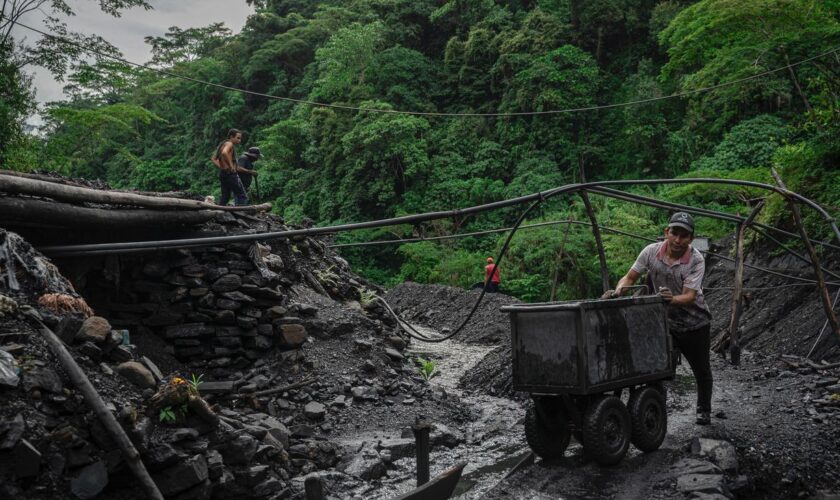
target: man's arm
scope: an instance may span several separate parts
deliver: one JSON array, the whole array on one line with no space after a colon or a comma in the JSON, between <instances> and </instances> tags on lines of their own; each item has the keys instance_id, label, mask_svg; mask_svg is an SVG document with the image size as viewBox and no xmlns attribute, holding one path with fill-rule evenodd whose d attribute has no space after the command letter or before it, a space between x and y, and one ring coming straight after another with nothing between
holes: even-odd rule
<instances>
[{"instance_id":1,"label":"man's arm","mask_svg":"<svg viewBox=\"0 0 840 500\"><path fill-rule=\"evenodd\" d=\"M695 303L697 291L691 288L683 287L681 295L673 295L670 289L663 288L659 293L670 305L685 306Z\"/></svg>"},{"instance_id":2,"label":"man's arm","mask_svg":"<svg viewBox=\"0 0 840 500\"><path fill-rule=\"evenodd\" d=\"M619 296L623 293L623 289L630 286L634 285L641 275L641 274L633 269L630 269L626 275L621 278L616 286L615 295Z\"/></svg>"}]
</instances>

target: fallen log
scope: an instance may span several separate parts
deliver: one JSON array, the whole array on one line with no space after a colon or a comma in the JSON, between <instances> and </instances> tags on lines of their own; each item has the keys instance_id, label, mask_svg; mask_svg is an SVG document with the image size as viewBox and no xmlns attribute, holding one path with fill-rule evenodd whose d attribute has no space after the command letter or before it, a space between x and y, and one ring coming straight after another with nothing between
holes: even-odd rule
<instances>
[{"instance_id":1,"label":"fallen log","mask_svg":"<svg viewBox=\"0 0 840 500\"><path fill-rule=\"evenodd\" d=\"M94 227L98 228L121 227L149 227L195 225L213 220L218 221L228 220L233 215L219 210L196 210L192 211L174 210L116 209L88 208L62 203L15 196L0 196L0 225L11 226L42 227L46 225L54 227Z\"/></svg>"},{"instance_id":2,"label":"fallen log","mask_svg":"<svg viewBox=\"0 0 840 500\"><path fill-rule=\"evenodd\" d=\"M55 334L43 324L37 313L31 307L21 309L23 313L31 320L75 386L82 394L87 404L95 413L120 450L122 456L129 468L136 477L145 493L146 498L158 500L163 500L163 496L149 474L136 449L127 435L114 416L108 409L98 393L82 370Z\"/></svg>"},{"instance_id":3,"label":"fallen log","mask_svg":"<svg viewBox=\"0 0 840 500\"><path fill-rule=\"evenodd\" d=\"M91 203L136 206L154 209L179 210L214 210L233 211L250 213L266 211L272 207L270 203L246 206L222 206L202 201L141 195L133 193L92 189L84 187L61 184L53 182L6 174L0 174L0 191L5 193L43 197L73 203Z\"/></svg>"}]
</instances>

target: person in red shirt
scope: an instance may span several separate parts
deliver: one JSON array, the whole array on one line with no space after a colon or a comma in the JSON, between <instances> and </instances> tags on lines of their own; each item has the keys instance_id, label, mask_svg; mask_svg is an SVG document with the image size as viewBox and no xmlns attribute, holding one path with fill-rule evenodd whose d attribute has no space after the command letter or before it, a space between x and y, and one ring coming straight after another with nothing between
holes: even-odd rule
<instances>
[{"instance_id":1,"label":"person in red shirt","mask_svg":"<svg viewBox=\"0 0 840 500\"><path fill-rule=\"evenodd\" d=\"M485 267L485 283L487 286L487 292L491 293L495 293L498 291L498 287L500 283L500 271L498 267L494 265L494 261L492 257L487 257L487 264ZM490 277L492 272L492 278Z\"/></svg>"}]
</instances>

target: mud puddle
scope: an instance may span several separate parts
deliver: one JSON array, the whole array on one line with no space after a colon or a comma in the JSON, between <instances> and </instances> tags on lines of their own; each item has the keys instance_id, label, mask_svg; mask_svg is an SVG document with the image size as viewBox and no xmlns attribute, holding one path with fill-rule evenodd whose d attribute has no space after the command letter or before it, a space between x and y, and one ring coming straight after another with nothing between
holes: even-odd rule
<instances>
[{"instance_id":1,"label":"mud puddle","mask_svg":"<svg viewBox=\"0 0 840 500\"><path fill-rule=\"evenodd\" d=\"M414 357L420 357L434 361L438 374L431 379L430 383L451 395L455 395L472 414L471 421L454 431L463 437L463 443L451 449L441 446L433 447L430 458L431 478L462 462L468 463L452 498L469 499L480 498L491 489L521 460L530 453L521 430L525 409L517 402L462 390L459 386L460 378L495 348L481 345L465 344L453 340L437 343L426 343L415 341L405 354ZM416 488L416 464L414 456L393 462L394 466L376 489L365 493L365 498L380 499L392 498ZM416 327L422 332L438 335L435 331L426 328ZM393 437L399 437L400 430L395 428Z\"/></svg>"}]
</instances>

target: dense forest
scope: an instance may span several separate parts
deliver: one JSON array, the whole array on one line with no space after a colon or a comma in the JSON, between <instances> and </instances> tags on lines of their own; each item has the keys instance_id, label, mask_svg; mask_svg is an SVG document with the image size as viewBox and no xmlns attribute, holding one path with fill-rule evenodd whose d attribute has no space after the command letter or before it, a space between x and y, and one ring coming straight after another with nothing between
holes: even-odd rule
<instances>
[{"instance_id":1,"label":"dense forest","mask_svg":"<svg viewBox=\"0 0 840 500\"><path fill-rule=\"evenodd\" d=\"M776 167L788 185L840 215L840 55L840 1L834 0L253 0L255 12L237 35L220 23L201 28L170 28L164 36L146 38L154 57L142 69L105 56L119 53L103 39L76 37L76 46L53 38L30 47L17 44L1 22L0 161L5 169L56 171L66 175L105 180L114 187L218 195L217 170L208 159L231 126L244 131L242 147L259 146L266 157L257 163L259 188L250 196L274 203L274 210L293 224L307 218L321 225L472 206L536 192L580 180L691 177L739 178L773 183L769 167ZM598 262L591 231L585 226L556 225L518 231L502 269L504 290L529 301L547 299L555 285L559 299L599 294ZM498 253L505 235L495 234L434 242L341 249L361 274L386 285L408 280L466 286L482 279L485 257ZM509 226L524 208L518 207L449 221L336 235L339 243L470 232ZM690 185L632 190L677 202L743 214L765 193L747 188ZM667 212L591 195L600 223L651 237L659 235ZM36 134L24 133L23 122L35 110L26 64L44 65L65 81L68 100L47 105L44 128ZM624 272L645 242L605 233L604 242L614 279ZM529 216L528 223L587 218L579 196L548 201ZM759 218L782 227L791 225L781 197L773 196ZM716 238L733 230L731 225L699 218L698 233ZM145 4L142 0L102 0L105 10ZM817 236L827 235L825 226L810 216L809 229ZM574 108L596 108L578 112L527 114ZM250 91L243 93L206 85L203 81ZM96 47L98 54L84 53L79 44ZM608 106L633 101L649 101L630 106ZM718 85L760 75L733 85ZM418 113L382 113L385 109Z\"/></svg>"}]
</instances>

